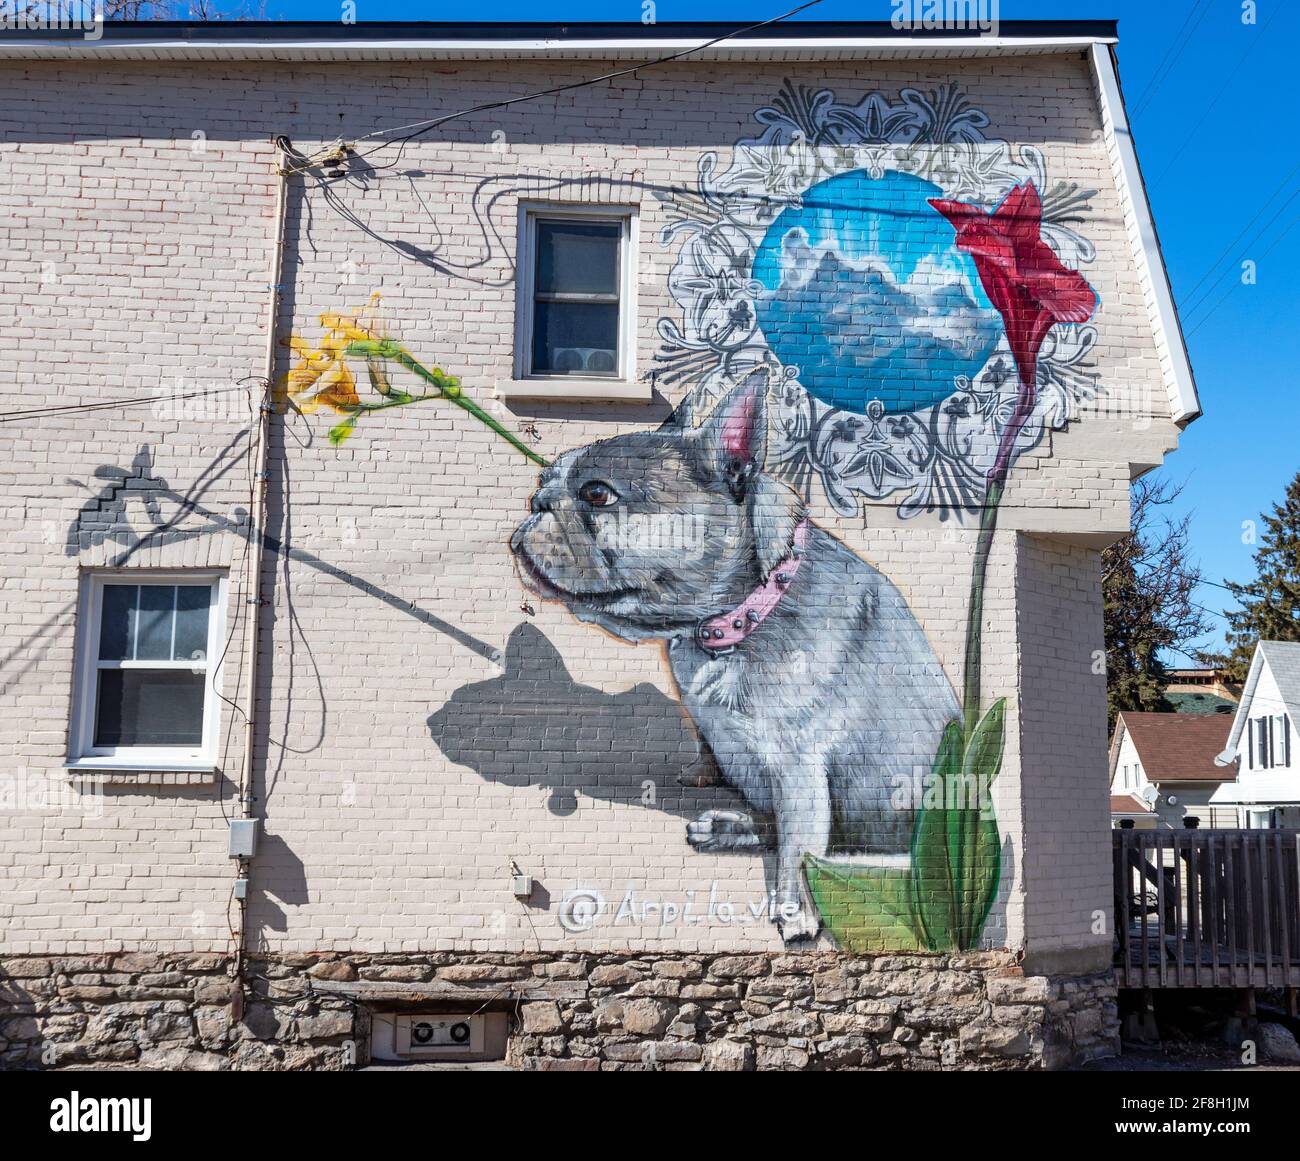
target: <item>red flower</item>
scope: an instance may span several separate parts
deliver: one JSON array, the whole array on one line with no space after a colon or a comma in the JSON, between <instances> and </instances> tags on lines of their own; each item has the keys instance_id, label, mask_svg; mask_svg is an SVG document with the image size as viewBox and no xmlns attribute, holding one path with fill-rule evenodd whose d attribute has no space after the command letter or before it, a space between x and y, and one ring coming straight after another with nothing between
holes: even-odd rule
<instances>
[{"instance_id":1,"label":"red flower","mask_svg":"<svg viewBox=\"0 0 1300 1161\"><path fill-rule=\"evenodd\" d=\"M1042 202L1032 181L1014 188L991 214L976 206L946 199L930 199L930 204L955 226L957 247L972 256L985 292L1002 317L1019 376L1020 391L1015 410L1004 434L989 481L1003 479L1009 467L1012 449L1035 404L1037 356L1049 329L1057 323L1082 323L1092 315L1097 303L1096 294L1081 274L1065 266L1040 236Z\"/></svg>"}]
</instances>

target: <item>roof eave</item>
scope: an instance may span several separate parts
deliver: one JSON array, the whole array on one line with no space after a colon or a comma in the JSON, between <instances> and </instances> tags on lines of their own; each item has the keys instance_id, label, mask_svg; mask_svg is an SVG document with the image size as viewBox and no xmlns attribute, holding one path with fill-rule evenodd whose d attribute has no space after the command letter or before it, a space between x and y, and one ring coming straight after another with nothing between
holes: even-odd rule
<instances>
[{"instance_id":1,"label":"roof eave","mask_svg":"<svg viewBox=\"0 0 1300 1161\"><path fill-rule=\"evenodd\" d=\"M1260 675L1264 659L1263 651L1258 642L1248 672L1223 754L1226 758L1230 754L1233 758L1238 757L1241 735L1248 717L1249 710Z\"/></svg>"},{"instance_id":2,"label":"roof eave","mask_svg":"<svg viewBox=\"0 0 1300 1161\"><path fill-rule=\"evenodd\" d=\"M1172 420L1181 430L1203 413L1161 246L1133 140L1112 43L1097 42L1090 50L1106 145L1122 202L1132 212L1124 217L1137 263L1160 360Z\"/></svg>"},{"instance_id":3,"label":"roof eave","mask_svg":"<svg viewBox=\"0 0 1300 1161\"><path fill-rule=\"evenodd\" d=\"M41 30L9 29L0 44L0 59L43 59L67 57L174 59L310 59L353 56L418 59L488 59L502 57L536 57L649 59L694 48L723 36L729 39L691 56L702 60L741 56L908 55L988 55L1012 52L1087 51L1092 45L1116 43L1114 21L1000 21L996 34L939 29L914 31L896 29L887 21L859 22L793 21L746 31L746 24L708 22L677 22L648 25L625 22L523 23L439 22L366 23L248 21L199 23L146 22L105 22L87 34L80 28Z\"/></svg>"}]
</instances>

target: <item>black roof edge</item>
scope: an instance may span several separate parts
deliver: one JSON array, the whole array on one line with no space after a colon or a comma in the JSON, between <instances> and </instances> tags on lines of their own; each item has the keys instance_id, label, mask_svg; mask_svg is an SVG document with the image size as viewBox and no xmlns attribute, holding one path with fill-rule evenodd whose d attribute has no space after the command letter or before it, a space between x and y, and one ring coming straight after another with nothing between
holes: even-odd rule
<instances>
[{"instance_id":1,"label":"black roof edge","mask_svg":"<svg viewBox=\"0 0 1300 1161\"><path fill-rule=\"evenodd\" d=\"M102 41L282 41L327 40L331 41L402 40L488 41L531 40L579 41L596 40L641 40L649 42L686 37L709 39L749 27L747 22L664 22L648 25L637 22L380 22L346 24L336 21L104 21ZM899 29L889 21L828 21L790 20L737 34L736 39L771 39L775 33L791 40L826 38L887 38L940 40L988 35L976 29ZM996 25L996 35L1003 39L1116 38L1116 20L1003 20ZM10 29L1 34L4 41L55 41L84 39L81 26L61 29Z\"/></svg>"}]
</instances>

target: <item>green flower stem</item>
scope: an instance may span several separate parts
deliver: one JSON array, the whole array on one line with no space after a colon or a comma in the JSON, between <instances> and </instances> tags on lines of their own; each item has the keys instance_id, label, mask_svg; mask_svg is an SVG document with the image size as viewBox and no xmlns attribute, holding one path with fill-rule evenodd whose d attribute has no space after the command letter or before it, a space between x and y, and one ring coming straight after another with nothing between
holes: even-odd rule
<instances>
[{"instance_id":1,"label":"green flower stem","mask_svg":"<svg viewBox=\"0 0 1300 1161\"><path fill-rule=\"evenodd\" d=\"M974 553L965 647L963 708L965 738L969 744L980 718L981 672L981 644L984 596L987 566L997 522L998 508L1005 486L1005 477L989 481Z\"/></svg>"},{"instance_id":2,"label":"green flower stem","mask_svg":"<svg viewBox=\"0 0 1300 1161\"><path fill-rule=\"evenodd\" d=\"M364 411L379 410L435 398L447 399L467 411L532 461L545 468L550 463L531 449L490 415L463 394L458 385L451 377L429 371L403 348L390 341L377 342L357 341L348 345L347 354L362 357L382 357L392 359L435 388L434 393L376 404L361 404L357 410Z\"/></svg>"}]
</instances>

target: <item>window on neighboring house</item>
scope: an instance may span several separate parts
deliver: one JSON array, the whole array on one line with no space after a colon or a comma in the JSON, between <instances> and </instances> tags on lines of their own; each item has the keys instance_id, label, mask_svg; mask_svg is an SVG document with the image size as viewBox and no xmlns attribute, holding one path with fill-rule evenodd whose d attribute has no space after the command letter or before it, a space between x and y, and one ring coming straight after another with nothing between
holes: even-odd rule
<instances>
[{"instance_id":1,"label":"window on neighboring house","mask_svg":"<svg viewBox=\"0 0 1300 1161\"><path fill-rule=\"evenodd\" d=\"M216 574L143 574L138 577L116 572L85 577L78 633L78 672L69 766L149 769L209 767L215 763L219 643L223 582Z\"/></svg>"},{"instance_id":2,"label":"window on neighboring house","mask_svg":"<svg viewBox=\"0 0 1300 1161\"><path fill-rule=\"evenodd\" d=\"M632 359L635 216L628 208L525 209L521 219L521 243L518 266L520 304L517 341L517 372L520 378L593 379L631 380L633 374Z\"/></svg>"},{"instance_id":3,"label":"window on neighboring house","mask_svg":"<svg viewBox=\"0 0 1300 1161\"><path fill-rule=\"evenodd\" d=\"M1291 760L1291 733L1288 715L1282 714L1249 719L1248 725L1249 763L1252 769L1271 769L1279 767L1289 767Z\"/></svg>"}]
</instances>

